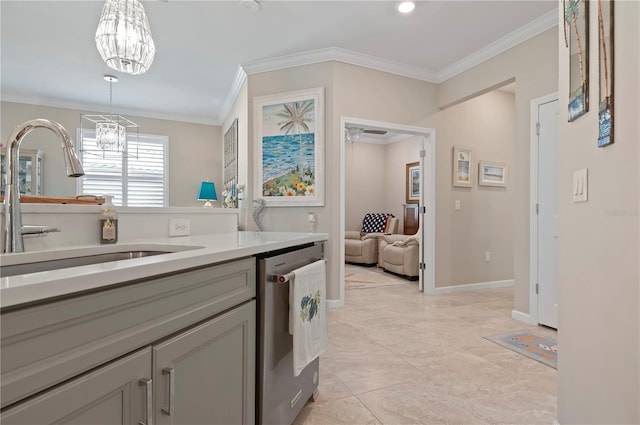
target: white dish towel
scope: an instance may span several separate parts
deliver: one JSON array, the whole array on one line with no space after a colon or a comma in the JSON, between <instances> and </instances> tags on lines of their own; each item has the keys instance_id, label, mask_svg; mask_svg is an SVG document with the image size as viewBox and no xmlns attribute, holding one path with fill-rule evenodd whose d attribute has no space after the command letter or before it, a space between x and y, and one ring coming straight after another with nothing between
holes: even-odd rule
<instances>
[{"instance_id":1,"label":"white dish towel","mask_svg":"<svg viewBox=\"0 0 640 425\"><path fill-rule=\"evenodd\" d=\"M289 331L293 336L293 368L294 376L299 376L303 369L316 358L326 349L328 342L327 336L326 299L326 265L324 260L320 260L293 271L294 277L289 284Z\"/></svg>"}]
</instances>

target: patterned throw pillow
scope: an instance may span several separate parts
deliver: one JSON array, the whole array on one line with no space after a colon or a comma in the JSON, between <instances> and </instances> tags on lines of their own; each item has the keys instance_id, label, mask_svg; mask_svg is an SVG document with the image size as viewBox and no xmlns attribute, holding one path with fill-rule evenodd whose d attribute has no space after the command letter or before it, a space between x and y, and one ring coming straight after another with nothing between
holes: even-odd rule
<instances>
[{"instance_id":1,"label":"patterned throw pillow","mask_svg":"<svg viewBox=\"0 0 640 425\"><path fill-rule=\"evenodd\" d=\"M385 232L388 224L389 218L393 217L393 215L388 213L367 213L364 218L361 233L363 235L369 233L381 233Z\"/></svg>"}]
</instances>

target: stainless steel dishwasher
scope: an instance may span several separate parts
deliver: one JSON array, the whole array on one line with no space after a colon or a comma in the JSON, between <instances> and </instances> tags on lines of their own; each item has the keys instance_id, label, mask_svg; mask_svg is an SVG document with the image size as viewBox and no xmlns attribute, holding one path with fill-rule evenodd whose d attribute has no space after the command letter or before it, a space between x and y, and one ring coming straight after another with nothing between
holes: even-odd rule
<instances>
[{"instance_id":1,"label":"stainless steel dishwasher","mask_svg":"<svg viewBox=\"0 0 640 425\"><path fill-rule=\"evenodd\" d=\"M318 391L319 357L305 368L297 378L293 374L293 338L289 333L289 274L295 269L324 258L324 243L316 243L293 247L284 250L272 252L257 257L258 287L258 315L257 404L257 425L290 425L310 398L315 400Z\"/></svg>"}]
</instances>

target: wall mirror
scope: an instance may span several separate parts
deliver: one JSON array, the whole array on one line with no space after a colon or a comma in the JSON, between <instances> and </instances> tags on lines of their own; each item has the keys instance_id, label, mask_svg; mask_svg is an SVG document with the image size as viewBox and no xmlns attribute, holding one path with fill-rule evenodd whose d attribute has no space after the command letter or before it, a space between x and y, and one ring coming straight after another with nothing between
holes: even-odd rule
<instances>
[{"instance_id":1,"label":"wall mirror","mask_svg":"<svg viewBox=\"0 0 640 425\"><path fill-rule=\"evenodd\" d=\"M238 207L238 120L236 117L224 135L223 146L223 176L224 192L223 207L234 208Z\"/></svg>"},{"instance_id":2,"label":"wall mirror","mask_svg":"<svg viewBox=\"0 0 640 425\"><path fill-rule=\"evenodd\" d=\"M614 118L613 114L614 82L614 49L613 14L614 4L613 0L598 0L597 4L598 14L599 60L599 124L598 147L604 147L614 142L613 133L613 126Z\"/></svg>"},{"instance_id":3,"label":"wall mirror","mask_svg":"<svg viewBox=\"0 0 640 425\"><path fill-rule=\"evenodd\" d=\"M568 114L568 121L571 122L583 115L588 111L589 52L589 14L588 16L589 5L588 0L566 0L565 5L565 30L568 34L570 59L569 66L570 76Z\"/></svg>"}]
</instances>

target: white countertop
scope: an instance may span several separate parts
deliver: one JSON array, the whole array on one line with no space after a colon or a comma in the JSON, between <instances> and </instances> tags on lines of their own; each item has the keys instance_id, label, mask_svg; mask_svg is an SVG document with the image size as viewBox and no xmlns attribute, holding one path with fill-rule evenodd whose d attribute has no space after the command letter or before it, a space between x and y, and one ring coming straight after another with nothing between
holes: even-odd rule
<instances>
[{"instance_id":1,"label":"white countertop","mask_svg":"<svg viewBox=\"0 0 640 425\"><path fill-rule=\"evenodd\" d=\"M328 236L324 233L241 232L230 232L193 236L137 240L131 243L69 247L56 250L0 255L2 266L15 264L58 259L81 255L83 256L122 251L179 251L166 254L124 260L0 278L0 307L4 308L43 300L50 298L104 287L115 284L245 257L307 243L327 240Z\"/></svg>"}]
</instances>

